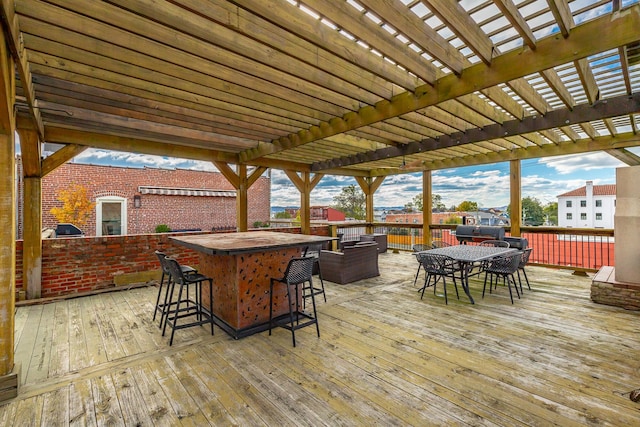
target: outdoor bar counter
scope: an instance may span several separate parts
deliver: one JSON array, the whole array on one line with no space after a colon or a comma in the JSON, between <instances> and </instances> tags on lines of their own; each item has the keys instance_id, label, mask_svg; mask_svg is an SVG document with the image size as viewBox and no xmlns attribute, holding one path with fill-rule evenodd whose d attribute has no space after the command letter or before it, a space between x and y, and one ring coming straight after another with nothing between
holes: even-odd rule
<instances>
[{"instance_id":1,"label":"outdoor bar counter","mask_svg":"<svg viewBox=\"0 0 640 427\"><path fill-rule=\"evenodd\" d=\"M197 251L200 256L198 268L201 273L213 279L213 313L215 324L237 339L268 329L269 311L269 290L271 277L282 277L291 258L301 256L306 245L320 244L335 239L331 237L264 231L206 234L174 237L170 238L174 243ZM274 292L274 302L287 300L285 287L280 286ZM274 304L274 317L289 313L286 304ZM209 308L207 284L203 284L203 304Z\"/></svg>"}]
</instances>

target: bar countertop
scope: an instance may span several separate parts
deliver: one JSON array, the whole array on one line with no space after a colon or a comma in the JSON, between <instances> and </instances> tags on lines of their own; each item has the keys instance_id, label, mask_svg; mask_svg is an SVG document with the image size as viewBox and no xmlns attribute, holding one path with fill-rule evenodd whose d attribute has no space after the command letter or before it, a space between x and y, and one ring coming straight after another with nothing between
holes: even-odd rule
<instances>
[{"instance_id":1,"label":"bar countertop","mask_svg":"<svg viewBox=\"0 0 640 427\"><path fill-rule=\"evenodd\" d=\"M181 245L200 252L216 255L228 255L277 249L280 248L300 246L301 247L313 244L318 244L337 239L336 237L295 234L296 233L289 233L265 231L250 231L248 232L222 233L205 234L184 236L169 237L169 239L177 244Z\"/></svg>"}]
</instances>

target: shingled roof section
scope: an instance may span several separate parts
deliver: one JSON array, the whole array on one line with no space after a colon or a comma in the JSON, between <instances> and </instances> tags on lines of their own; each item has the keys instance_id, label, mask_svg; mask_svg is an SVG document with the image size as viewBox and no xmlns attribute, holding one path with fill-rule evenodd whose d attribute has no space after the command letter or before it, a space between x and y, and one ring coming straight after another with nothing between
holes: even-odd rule
<instances>
[{"instance_id":1,"label":"shingled roof section","mask_svg":"<svg viewBox=\"0 0 640 427\"><path fill-rule=\"evenodd\" d=\"M605 185L593 185L593 196L607 196L616 195L616 184L607 184ZM579 188L560 195L557 197L575 197L586 196L586 186L584 186Z\"/></svg>"}]
</instances>

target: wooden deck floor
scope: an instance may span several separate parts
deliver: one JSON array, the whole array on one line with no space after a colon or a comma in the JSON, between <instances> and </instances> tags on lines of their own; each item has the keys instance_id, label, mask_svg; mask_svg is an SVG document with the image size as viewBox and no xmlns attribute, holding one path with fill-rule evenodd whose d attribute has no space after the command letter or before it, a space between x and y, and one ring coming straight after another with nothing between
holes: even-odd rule
<instances>
[{"instance_id":1,"label":"wooden deck floor","mask_svg":"<svg viewBox=\"0 0 640 427\"><path fill-rule=\"evenodd\" d=\"M278 328L270 338L266 332L236 341L217 328L215 336L208 335L203 327L178 331L172 348L151 320L155 286L68 300L16 309L16 363L20 363L23 381L19 397L0 408L0 426L111 425L141 426L146 425L270 425L498 425L623 426L640 425L640 403L631 402L627 393L640 386L640 314L592 303L589 298L590 278L571 276L571 272L528 267L533 289L511 305L505 287L481 300L481 282L471 283L477 304L470 305L463 294L458 302L451 286L449 304L429 291L421 301L412 283L417 264L410 254L381 254L381 277L343 286L327 283L328 302L319 305L320 340L312 327L297 332L298 348L292 348L290 332Z\"/></svg>"}]
</instances>

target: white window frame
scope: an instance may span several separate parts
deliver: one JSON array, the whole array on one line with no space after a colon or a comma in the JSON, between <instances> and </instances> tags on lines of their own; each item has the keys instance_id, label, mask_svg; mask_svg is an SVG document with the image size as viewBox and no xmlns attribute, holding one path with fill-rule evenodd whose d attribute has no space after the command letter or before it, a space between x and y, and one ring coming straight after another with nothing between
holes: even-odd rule
<instances>
[{"instance_id":1,"label":"white window frame","mask_svg":"<svg viewBox=\"0 0 640 427\"><path fill-rule=\"evenodd\" d=\"M121 235L127 235L127 199L122 197L116 196L105 196L96 198L96 236L103 236L102 231L102 203L120 203L121 207Z\"/></svg>"}]
</instances>

